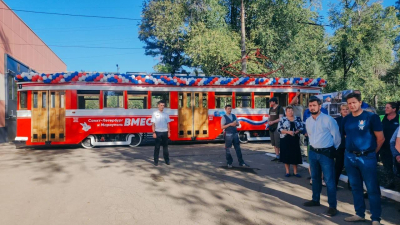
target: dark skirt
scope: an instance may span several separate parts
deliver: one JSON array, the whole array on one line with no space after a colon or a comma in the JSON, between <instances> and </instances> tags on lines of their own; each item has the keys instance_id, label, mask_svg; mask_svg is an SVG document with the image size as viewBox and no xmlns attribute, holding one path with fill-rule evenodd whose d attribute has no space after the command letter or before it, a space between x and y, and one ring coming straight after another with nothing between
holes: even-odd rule
<instances>
[{"instance_id":1,"label":"dark skirt","mask_svg":"<svg viewBox=\"0 0 400 225\"><path fill-rule=\"evenodd\" d=\"M284 136L286 137L280 139L280 160L282 163L295 165L303 163L301 154L300 141L300 136L298 135L292 136L288 134Z\"/></svg>"}]
</instances>

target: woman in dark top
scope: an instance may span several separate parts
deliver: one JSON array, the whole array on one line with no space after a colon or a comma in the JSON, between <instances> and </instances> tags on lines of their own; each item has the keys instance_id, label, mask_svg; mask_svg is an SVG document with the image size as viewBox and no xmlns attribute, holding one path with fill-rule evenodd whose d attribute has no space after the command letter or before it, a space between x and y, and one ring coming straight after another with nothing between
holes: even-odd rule
<instances>
[{"instance_id":1,"label":"woman in dark top","mask_svg":"<svg viewBox=\"0 0 400 225\"><path fill-rule=\"evenodd\" d=\"M385 141L381 148L379 152L380 157L387 175L388 180L385 188L391 189L395 187L394 181L393 162L393 156L390 149L390 140L393 134L399 125L399 117L398 113L399 109L399 104L395 102L388 102L385 107L385 114L386 114L382 120L383 130Z\"/></svg>"},{"instance_id":2,"label":"woman in dark top","mask_svg":"<svg viewBox=\"0 0 400 225\"><path fill-rule=\"evenodd\" d=\"M293 165L294 176L301 177L297 172L297 165L302 164L302 160L300 144L300 133L304 130L304 125L302 122L300 117L294 117L294 114L292 106L288 106L285 111L287 116L281 118L278 125L278 131L280 134L280 161L285 164L286 174L285 176L288 177L290 176L290 165Z\"/></svg>"},{"instance_id":3,"label":"woman in dark top","mask_svg":"<svg viewBox=\"0 0 400 225\"><path fill-rule=\"evenodd\" d=\"M341 143L337 150L336 149L335 164L335 175L336 187L338 184L338 182L341 174L344 167L344 162L345 142L345 137L342 135ZM336 118L335 119L340 129L340 133L342 134L342 122L343 118L349 114L349 109L347 103L345 103L340 106L340 114L342 115Z\"/></svg>"}]
</instances>

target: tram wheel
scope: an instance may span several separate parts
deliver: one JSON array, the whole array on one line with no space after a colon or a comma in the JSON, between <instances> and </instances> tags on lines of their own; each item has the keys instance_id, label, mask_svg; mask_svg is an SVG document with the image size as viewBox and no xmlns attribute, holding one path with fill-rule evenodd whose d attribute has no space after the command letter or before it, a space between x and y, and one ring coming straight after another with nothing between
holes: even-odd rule
<instances>
[{"instance_id":1,"label":"tram wheel","mask_svg":"<svg viewBox=\"0 0 400 225\"><path fill-rule=\"evenodd\" d=\"M138 133L134 134L131 134L127 135L127 142L129 139L129 137L131 137L131 141L129 145L131 147L136 147L140 145L142 141L142 135Z\"/></svg>"},{"instance_id":2,"label":"tram wheel","mask_svg":"<svg viewBox=\"0 0 400 225\"><path fill-rule=\"evenodd\" d=\"M96 139L94 135L90 135L86 137L81 143L82 147L87 148L85 149L89 149L94 148L94 146L92 142L92 138L93 140L97 140Z\"/></svg>"},{"instance_id":3,"label":"tram wheel","mask_svg":"<svg viewBox=\"0 0 400 225\"><path fill-rule=\"evenodd\" d=\"M242 143L247 143L248 142L247 135L245 132L246 131L240 131L238 135L239 135L239 141Z\"/></svg>"}]
</instances>

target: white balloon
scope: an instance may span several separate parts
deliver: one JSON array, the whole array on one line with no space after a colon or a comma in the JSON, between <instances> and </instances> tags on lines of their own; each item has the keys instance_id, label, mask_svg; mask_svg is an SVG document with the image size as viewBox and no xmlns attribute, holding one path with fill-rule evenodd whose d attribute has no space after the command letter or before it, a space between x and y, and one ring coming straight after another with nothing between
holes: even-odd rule
<instances>
[{"instance_id":1,"label":"white balloon","mask_svg":"<svg viewBox=\"0 0 400 225\"><path fill-rule=\"evenodd\" d=\"M65 79L63 78L59 81L62 83L66 82L65 81Z\"/></svg>"},{"instance_id":2,"label":"white balloon","mask_svg":"<svg viewBox=\"0 0 400 225\"><path fill-rule=\"evenodd\" d=\"M45 76L44 75L43 80L47 80L47 76Z\"/></svg>"}]
</instances>

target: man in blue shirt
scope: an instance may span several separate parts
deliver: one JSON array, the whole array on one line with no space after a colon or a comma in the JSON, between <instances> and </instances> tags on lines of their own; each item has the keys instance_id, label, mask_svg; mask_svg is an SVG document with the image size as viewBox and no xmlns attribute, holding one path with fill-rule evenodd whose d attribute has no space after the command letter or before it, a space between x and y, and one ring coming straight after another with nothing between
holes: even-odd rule
<instances>
[{"instance_id":1,"label":"man in blue shirt","mask_svg":"<svg viewBox=\"0 0 400 225\"><path fill-rule=\"evenodd\" d=\"M345 221L353 222L358 221L364 221L365 213L365 205L363 193L363 180L366 186L369 200L372 224L375 225L380 225L381 207L380 192L377 177L377 159L376 154L379 150L384 142L383 128L378 115L365 111L361 107L361 95L356 93L350 93L346 98L351 113L342 120L342 133L346 138L345 166L352 190L354 204L356 215L345 218Z\"/></svg>"},{"instance_id":2,"label":"man in blue shirt","mask_svg":"<svg viewBox=\"0 0 400 225\"><path fill-rule=\"evenodd\" d=\"M341 143L341 137L338 126L335 120L328 115L321 113L322 100L313 98L309 100L309 109L312 115L306 121L306 127L310 142L309 160L311 169L312 189L312 200L304 203L304 206L320 206L320 195L322 187L321 169L324 175L324 179L327 187L327 191L329 208L327 212L327 216L333 216L337 214L337 209L336 211L337 204L336 193L335 172L334 153Z\"/></svg>"}]
</instances>

